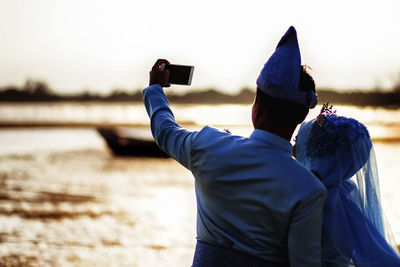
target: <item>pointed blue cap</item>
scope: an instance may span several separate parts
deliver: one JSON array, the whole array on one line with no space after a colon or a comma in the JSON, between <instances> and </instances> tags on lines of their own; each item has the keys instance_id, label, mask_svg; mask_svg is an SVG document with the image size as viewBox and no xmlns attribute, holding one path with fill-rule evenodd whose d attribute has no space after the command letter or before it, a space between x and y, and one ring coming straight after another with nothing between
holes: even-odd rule
<instances>
[{"instance_id":1,"label":"pointed blue cap","mask_svg":"<svg viewBox=\"0 0 400 267\"><path fill-rule=\"evenodd\" d=\"M299 85L301 69L301 57L297 39L297 34L295 29L292 25L279 42L274 53L273 53L264 66L257 80L257 85L258 89L272 97L289 101L304 105L309 108L314 108L317 103L317 96L313 91L305 92L299 90Z\"/></svg>"}]
</instances>

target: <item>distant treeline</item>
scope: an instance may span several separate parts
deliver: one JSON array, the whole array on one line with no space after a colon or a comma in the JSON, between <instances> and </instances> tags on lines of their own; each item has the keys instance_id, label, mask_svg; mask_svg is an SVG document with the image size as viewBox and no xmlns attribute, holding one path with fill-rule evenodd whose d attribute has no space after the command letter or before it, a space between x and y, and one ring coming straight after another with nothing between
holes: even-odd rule
<instances>
[{"instance_id":1,"label":"distant treeline","mask_svg":"<svg viewBox=\"0 0 400 267\"><path fill-rule=\"evenodd\" d=\"M333 104L351 105L358 106L372 106L395 107L400 107L400 90L394 91L373 91L365 92L361 91L345 92L344 93L331 90L318 90L318 103L322 103L329 102Z\"/></svg>"},{"instance_id":2,"label":"distant treeline","mask_svg":"<svg viewBox=\"0 0 400 267\"><path fill-rule=\"evenodd\" d=\"M55 93L45 82L29 80L21 87L13 86L6 86L0 89L0 102L51 102L60 101L83 102L142 102L142 90L137 90L131 93L121 90L115 90L108 95L101 95L93 93L85 92L73 95L63 95ZM334 90L324 89L317 89L318 95L319 103L329 102L333 104L341 104L361 106L389 106L396 107L400 106L400 85L396 85L391 91L362 91L340 92ZM166 92L171 103L216 104L249 104L253 102L255 91L254 89L244 88L239 93L234 95L221 92L215 89L209 89L193 91L183 95L174 94Z\"/></svg>"}]
</instances>

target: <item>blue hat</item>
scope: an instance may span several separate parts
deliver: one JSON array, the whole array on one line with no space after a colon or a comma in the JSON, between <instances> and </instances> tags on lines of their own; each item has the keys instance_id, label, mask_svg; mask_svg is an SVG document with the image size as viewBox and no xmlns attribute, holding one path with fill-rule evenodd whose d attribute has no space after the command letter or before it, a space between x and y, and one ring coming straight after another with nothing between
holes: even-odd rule
<instances>
[{"instance_id":1,"label":"blue hat","mask_svg":"<svg viewBox=\"0 0 400 267\"><path fill-rule=\"evenodd\" d=\"M299 90L299 84L301 69L301 58L297 38L297 34L295 29L292 25L279 42L275 51L264 66L257 80L257 88L272 97L289 101L304 105L309 108L314 108L317 103L317 97L314 91L305 92Z\"/></svg>"}]
</instances>

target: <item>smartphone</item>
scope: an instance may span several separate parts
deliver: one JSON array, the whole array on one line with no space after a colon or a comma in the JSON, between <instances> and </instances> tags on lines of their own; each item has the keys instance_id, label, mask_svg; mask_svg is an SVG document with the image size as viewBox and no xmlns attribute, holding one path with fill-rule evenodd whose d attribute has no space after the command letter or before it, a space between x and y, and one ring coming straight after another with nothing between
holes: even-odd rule
<instances>
[{"instance_id":1,"label":"smartphone","mask_svg":"<svg viewBox=\"0 0 400 267\"><path fill-rule=\"evenodd\" d=\"M168 83L172 84L185 85L189 85L191 84L194 68L194 66L183 65L169 64L170 65L165 65L165 69L169 70L169 78Z\"/></svg>"}]
</instances>

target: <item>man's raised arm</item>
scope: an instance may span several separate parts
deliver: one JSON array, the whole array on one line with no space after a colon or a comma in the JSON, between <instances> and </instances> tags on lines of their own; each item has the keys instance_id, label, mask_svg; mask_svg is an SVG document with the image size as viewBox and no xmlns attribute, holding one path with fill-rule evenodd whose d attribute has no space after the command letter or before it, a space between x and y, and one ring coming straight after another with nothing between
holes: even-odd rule
<instances>
[{"instance_id":1,"label":"man's raised arm","mask_svg":"<svg viewBox=\"0 0 400 267\"><path fill-rule=\"evenodd\" d=\"M168 60L158 59L150 72L150 86L143 91L143 99L146 109L151 121L151 130L154 138L159 147L170 156L175 159L187 168L190 168L190 155L191 145L193 141L197 136L197 132L191 132L184 129L176 123L175 119L163 90L163 87L169 87L168 81L169 71L165 69L165 65L169 64Z\"/></svg>"}]
</instances>

